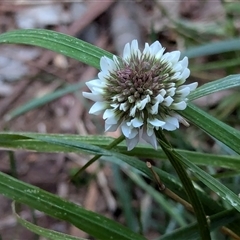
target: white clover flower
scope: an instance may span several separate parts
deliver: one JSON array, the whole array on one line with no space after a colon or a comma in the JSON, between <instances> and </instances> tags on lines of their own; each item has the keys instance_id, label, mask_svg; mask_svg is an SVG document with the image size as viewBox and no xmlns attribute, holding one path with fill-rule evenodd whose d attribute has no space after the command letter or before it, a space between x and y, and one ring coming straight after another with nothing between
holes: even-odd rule
<instances>
[{"instance_id":1,"label":"white clover flower","mask_svg":"<svg viewBox=\"0 0 240 240\"><path fill-rule=\"evenodd\" d=\"M95 102L88 113L98 115L104 110L103 118L105 121L105 131L115 131L119 126L126 139L128 150L132 149L136 146L140 139L143 139L157 149L157 141L154 130L163 129L170 131L179 128L179 122L186 122L175 110L184 110L187 105L187 97L191 91L195 90L198 84L197 82L186 85L182 85L190 75L190 71L188 68L188 58L186 57L179 61L180 55L180 51L176 51L164 53L165 50L158 41L150 45L147 42L142 53L138 48L138 44L137 40L133 40L131 44L127 43L124 49L122 59L115 56L111 60L105 56L101 58L100 63L101 70L98 75L98 79L92 80L86 83L92 93L84 92L83 96Z\"/></svg>"}]
</instances>

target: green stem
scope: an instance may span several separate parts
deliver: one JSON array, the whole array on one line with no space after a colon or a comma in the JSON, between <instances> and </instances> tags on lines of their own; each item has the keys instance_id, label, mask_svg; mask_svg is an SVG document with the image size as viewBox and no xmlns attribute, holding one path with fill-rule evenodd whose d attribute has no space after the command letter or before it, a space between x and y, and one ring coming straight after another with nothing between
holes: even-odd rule
<instances>
[{"instance_id":1,"label":"green stem","mask_svg":"<svg viewBox=\"0 0 240 240\"><path fill-rule=\"evenodd\" d=\"M197 195L194 187L192 182L189 177L185 169L181 163L179 159L180 155L177 155L161 130L157 131L155 131L156 136L159 143L178 175L181 181L186 192L195 214L198 221L199 232L202 240L211 240L211 238L209 228L204 210L202 205Z\"/></svg>"},{"instance_id":2,"label":"green stem","mask_svg":"<svg viewBox=\"0 0 240 240\"><path fill-rule=\"evenodd\" d=\"M72 181L76 179L77 175L78 176L87 168L102 156L103 155L97 155L95 156L86 163L83 167L78 170L70 180ZM122 135L116 139L107 146L106 149L109 150L113 148L123 141L126 138Z\"/></svg>"},{"instance_id":3,"label":"green stem","mask_svg":"<svg viewBox=\"0 0 240 240\"><path fill-rule=\"evenodd\" d=\"M11 151L9 151L8 154L9 154L10 164L11 173L14 178L18 178L16 163L15 157L13 152Z\"/></svg>"}]
</instances>

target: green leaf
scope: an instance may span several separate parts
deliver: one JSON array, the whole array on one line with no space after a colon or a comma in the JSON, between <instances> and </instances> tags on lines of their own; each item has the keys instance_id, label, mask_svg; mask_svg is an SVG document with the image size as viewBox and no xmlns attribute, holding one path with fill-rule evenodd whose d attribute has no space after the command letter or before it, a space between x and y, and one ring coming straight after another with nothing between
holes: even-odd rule
<instances>
[{"instance_id":1,"label":"green leaf","mask_svg":"<svg viewBox=\"0 0 240 240\"><path fill-rule=\"evenodd\" d=\"M193 183L188 175L188 174L177 154L174 154L174 151L171 150L172 148L162 131L163 130L155 130L156 137L158 142L167 156L172 165L177 173L179 178L180 179L185 190L188 196L189 201L192 206L194 212L196 216L198 223L198 228L200 235L202 239L211 239L209 228L207 221L205 212L202 204L200 200L194 187Z\"/></svg>"},{"instance_id":2,"label":"green leaf","mask_svg":"<svg viewBox=\"0 0 240 240\"><path fill-rule=\"evenodd\" d=\"M158 240L164 240L183 239L194 240L199 238L198 230L198 226L197 223L192 223L194 224L190 224L186 227L181 228L174 231L168 234L164 235L157 239ZM209 217L210 227L211 231L217 228L225 225L232 222L239 217L238 213L234 210L230 209L232 210L227 210L211 216Z\"/></svg>"},{"instance_id":3,"label":"green leaf","mask_svg":"<svg viewBox=\"0 0 240 240\"><path fill-rule=\"evenodd\" d=\"M239 154L240 154L240 132L224 123L215 118L192 104L188 104L188 106L183 112L182 110L180 114L188 120L206 132L213 137L217 139Z\"/></svg>"},{"instance_id":4,"label":"green leaf","mask_svg":"<svg viewBox=\"0 0 240 240\"><path fill-rule=\"evenodd\" d=\"M40 227L29 222L25 220L18 215L15 210L15 202L13 202L12 206L13 212L18 221L22 226L35 233L46 238L53 240L88 240L84 238L80 238L69 235L51 230L44 228Z\"/></svg>"},{"instance_id":5,"label":"green leaf","mask_svg":"<svg viewBox=\"0 0 240 240\"><path fill-rule=\"evenodd\" d=\"M99 155L103 155L103 158L109 161L113 161L116 162L120 160L121 161L125 162L135 168L139 170L143 173L150 177L149 178L155 180L152 178L152 174L150 171L143 162L139 161L137 158L131 157L128 156L120 153L108 150L103 149L99 147L98 147L78 141L72 139L72 140L64 138L60 136L56 137L49 135L35 135L34 138L39 139L46 142L47 144L52 143L57 144L61 146L72 147L72 148L81 150L83 148L84 151L89 152L94 151L95 147L97 149L96 153ZM176 189L178 194L183 195L186 200L186 196L184 192L183 194L182 188L180 191L180 185L178 180L177 180L172 176L156 168L155 171L159 173L160 174L162 179L172 185L173 189L177 188ZM170 177L171 181L168 181ZM216 205L215 201L213 205ZM174 184L172 184L173 180Z\"/></svg>"},{"instance_id":6,"label":"green leaf","mask_svg":"<svg viewBox=\"0 0 240 240\"><path fill-rule=\"evenodd\" d=\"M45 141L45 145L52 144L57 145L61 148L66 148L80 152L82 146L84 152L94 153L94 146L85 143L82 145L81 141L77 138L81 137L76 135L74 140L74 136L68 137L64 135L48 135L44 137L42 134L26 133L26 137L22 132L23 136L15 134L0 134L1 138L0 144L4 144L4 139L15 141L20 138L31 141L30 137L34 137L36 140ZM134 157L132 157L116 152L98 149L95 154L106 155L101 159L120 165L121 167L127 164L138 170L142 175L147 176L154 181L152 174L148 168L146 167L145 163L141 161ZM173 176L153 166L154 170L166 185L169 188L178 195L187 201L187 197L181 185L177 179ZM198 192L198 196L203 204L206 214L210 215L218 212L224 210L224 207L219 204L219 203L212 199L203 192L196 187L196 191ZM240 234L239 227L239 222L230 226L231 230ZM97 136L98 137L88 136L93 141L97 141L102 143L106 138ZM156 151L150 150L154 153ZM158 154L158 152L155 153Z\"/></svg>"},{"instance_id":7,"label":"green leaf","mask_svg":"<svg viewBox=\"0 0 240 240\"><path fill-rule=\"evenodd\" d=\"M112 54L97 47L71 36L60 33L53 31L41 29L27 29L25 30L17 30L8 32L0 35L0 43L11 44L24 44L37 46L51 50L64 55L70 57L87 64L96 68L100 68L100 57L105 56L112 58Z\"/></svg>"},{"instance_id":8,"label":"green leaf","mask_svg":"<svg viewBox=\"0 0 240 240\"><path fill-rule=\"evenodd\" d=\"M208 62L204 64L198 64L190 66L191 72L198 72L210 70L220 69L224 69L232 67L239 66L240 62L240 58L235 58L231 59L225 59L220 61Z\"/></svg>"},{"instance_id":9,"label":"green leaf","mask_svg":"<svg viewBox=\"0 0 240 240\"><path fill-rule=\"evenodd\" d=\"M131 168L124 171L132 180L133 181L144 190L158 203L160 208L164 210L164 212L165 212L181 226L186 226L187 224L184 218L180 212L177 212L177 210L175 206L165 198L164 198L163 194L153 188L151 185L147 184L141 176L135 172L133 168Z\"/></svg>"},{"instance_id":10,"label":"green leaf","mask_svg":"<svg viewBox=\"0 0 240 240\"><path fill-rule=\"evenodd\" d=\"M218 80L212 81L201 86L191 93L188 98L191 101L202 97L219 91L228 89L240 86L240 74L234 74L236 75L231 75Z\"/></svg>"},{"instance_id":11,"label":"green leaf","mask_svg":"<svg viewBox=\"0 0 240 240\"><path fill-rule=\"evenodd\" d=\"M125 181L124 180L121 174L120 168L118 165L114 164L112 167L112 173L114 177L114 188L115 190L120 203L121 208L123 212L127 226L132 230L135 231L138 229L139 229L139 222L138 222L136 214L133 207L131 203L131 199L132 193L131 189L128 183ZM124 192L123 190L124 188Z\"/></svg>"},{"instance_id":12,"label":"green leaf","mask_svg":"<svg viewBox=\"0 0 240 240\"><path fill-rule=\"evenodd\" d=\"M0 132L0 148L9 150L13 149L19 149L32 150L40 152L86 152L84 149L75 148L70 146L62 145L51 143L47 143L39 139L39 137L44 136L60 139L60 138L67 141L74 142L74 141L97 146L102 148L106 148L114 139L110 137L102 136L87 136L60 134L51 134L29 133L22 133ZM175 149L175 151L188 158L192 162L199 165L209 166L209 165L226 168L235 169L240 169L240 156L220 155L209 154L192 151L183 150L179 149ZM166 161L167 157L159 147L157 151L153 151L151 146L147 145L140 144L131 151L127 151L126 146L123 142L114 148L118 151L127 155L158 159L160 158ZM87 153L91 153L95 154L99 153L99 149L95 151L90 147Z\"/></svg>"},{"instance_id":13,"label":"green leaf","mask_svg":"<svg viewBox=\"0 0 240 240\"><path fill-rule=\"evenodd\" d=\"M190 171L192 171L195 176L218 195L226 202L232 206L234 208L240 212L240 201L239 197L224 185L210 175L208 174L200 168L191 162L186 158L177 153L172 150L172 151L177 158L187 167L188 167Z\"/></svg>"},{"instance_id":14,"label":"green leaf","mask_svg":"<svg viewBox=\"0 0 240 240\"><path fill-rule=\"evenodd\" d=\"M46 213L46 214L59 219L64 220L74 225L78 228L84 231L98 239L107 240L115 239L132 240L132 239L141 240L145 239L144 237L133 232L127 228L121 225L116 222L96 213L89 211L77 205L60 198L54 195L39 188L33 186L11 177L8 175L0 172L0 193L5 196L16 201L27 205L33 208Z\"/></svg>"},{"instance_id":15,"label":"green leaf","mask_svg":"<svg viewBox=\"0 0 240 240\"><path fill-rule=\"evenodd\" d=\"M213 55L214 54L218 54L226 52L240 50L240 43L239 45L240 39L238 38L234 38L236 39L230 39L216 42L209 43L201 46L193 47L189 49L186 50L182 55L182 56L186 56L189 58L193 58L197 57Z\"/></svg>"},{"instance_id":16,"label":"green leaf","mask_svg":"<svg viewBox=\"0 0 240 240\"><path fill-rule=\"evenodd\" d=\"M10 111L5 117L6 120L8 121L31 110L44 105L47 103L57 99L67 94L77 91L83 87L83 83L76 83L78 84L73 84L69 86L67 86L54 92L44 95L43 97L32 99L28 102L20 107L17 108Z\"/></svg>"}]
</instances>

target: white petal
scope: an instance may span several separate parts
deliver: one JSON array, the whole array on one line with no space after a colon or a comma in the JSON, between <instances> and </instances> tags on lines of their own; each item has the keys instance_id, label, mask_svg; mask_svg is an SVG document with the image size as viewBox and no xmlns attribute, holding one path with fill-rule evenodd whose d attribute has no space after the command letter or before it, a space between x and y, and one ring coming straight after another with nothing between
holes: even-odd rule
<instances>
[{"instance_id":1,"label":"white petal","mask_svg":"<svg viewBox=\"0 0 240 240\"><path fill-rule=\"evenodd\" d=\"M149 44L147 43L145 43L145 46L142 54L148 56L151 54L151 50Z\"/></svg>"},{"instance_id":2,"label":"white petal","mask_svg":"<svg viewBox=\"0 0 240 240\"><path fill-rule=\"evenodd\" d=\"M162 102L164 99L164 97L160 94L158 94L155 98L155 99L158 104Z\"/></svg>"},{"instance_id":3,"label":"white petal","mask_svg":"<svg viewBox=\"0 0 240 240\"><path fill-rule=\"evenodd\" d=\"M165 48L163 48L157 52L155 56L156 59L161 59L161 57L162 57L165 50Z\"/></svg>"},{"instance_id":4,"label":"white petal","mask_svg":"<svg viewBox=\"0 0 240 240\"><path fill-rule=\"evenodd\" d=\"M96 102L96 104L95 102L91 108L90 107L89 113L92 114L98 115L99 114L106 108L106 106L105 102Z\"/></svg>"},{"instance_id":5,"label":"white petal","mask_svg":"<svg viewBox=\"0 0 240 240\"><path fill-rule=\"evenodd\" d=\"M163 49L162 46L159 41L156 41L150 45L150 47L152 51L152 55L156 55L159 51Z\"/></svg>"},{"instance_id":6,"label":"white petal","mask_svg":"<svg viewBox=\"0 0 240 240\"><path fill-rule=\"evenodd\" d=\"M171 66L176 63L177 63L180 57L180 53L181 55L180 51L171 51L173 52L168 52L163 55L162 58L164 60L169 63L170 63L172 64L168 64Z\"/></svg>"},{"instance_id":7,"label":"white petal","mask_svg":"<svg viewBox=\"0 0 240 240\"><path fill-rule=\"evenodd\" d=\"M182 102L175 103L174 102L171 106L172 109L177 110L184 110L187 106L186 102L184 101L180 101Z\"/></svg>"},{"instance_id":8,"label":"white petal","mask_svg":"<svg viewBox=\"0 0 240 240\"><path fill-rule=\"evenodd\" d=\"M184 126L189 127L190 125L185 118L184 118L178 114L173 114L172 116L178 119L179 123L182 123Z\"/></svg>"},{"instance_id":9,"label":"white petal","mask_svg":"<svg viewBox=\"0 0 240 240\"><path fill-rule=\"evenodd\" d=\"M116 65L114 66L119 65L119 61L117 56L114 55L113 58L113 60L115 64Z\"/></svg>"},{"instance_id":10,"label":"white petal","mask_svg":"<svg viewBox=\"0 0 240 240\"><path fill-rule=\"evenodd\" d=\"M179 122L177 117L173 117L169 116L164 119L166 123L169 123L173 125L178 128L179 128Z\"/></svg>"},{"instance_id":11,"label":"white petal","mask_svg":"<svg viewBox=\"0 0 240 240\"><path fill-rule=\"evenodd\" d=\"M185 87L185 88L180 89L182 90L177 90L176 93L180 95L182 99L186 99L184 98L189 95L190 91L190 88L189 87Z\"/></svg>"},{"instance_id":12,"label":"white petal","mask_svg":"<svg viewBox=\"0 0 240 240\"><path fill-rule=\"evenodd\" d=\"M109 69L110 64L111 66L111 62L113 62L113 61L105 56L103 57L101 57L100 62L100 67L102 71L108 71Z\"/></svg>"},{"instance_id":13,"label":"white petal","mask_svg":"<svg viewBox=\"0 0 240 240\"><path fill-rule=\"evenodd\" d=\"M102 95L90 93L88 92L84 92L82 93L84 97L91 100L96 102L99 101L103 101Z\"/></svg>"},{"instance_id":14,"label":"white petal","mask_svg":"<svg viewBox=\"0 0 240 240\"><path fill-rule=\"evenodd\" d=\"M135 117L136 110L137 106L135 104L134 107L131 108L130 113L129 115L133 117Z\"/></svg>"},{"instance_id":15,"label":"white petal","mask_svg":"<svg viewBox=\"0 0 240 240\"><path fill-rule=\"evenodd\" d=\"M104 112L103 117L103 119L106 119L110 118L115 117L115 113L114 110L110 109L106 109Z\"/></svg>"},{"instance_id":16,"label":"white petal","mask_svg":"<svg viewBox=\"0 0 240 240\"><path fill-rule=\"evenodd\" d=\"M104 84L106 83L106 80L109 76L110 78L110 75L108 71L102 71L98 73L98 77L100 81Z\"/></svg>"},{"instance_id":17,"label":"white petal","mask_svg":"<svg viewBox=\"0 0 240 240\"><path fill-rule=\"evenodd\" d=\"M113 67L114 69L115 64L113 60L109 58L104 56L105 57L101 57L104 58L101 63L101 59L100 61L100 66L103 72L104 71L110 71Z\"/></svg>"},{"instance_id":18,"label":"white petal","mask_svg":"<svg viewBox=\"0 0 240 240\"><path fill-rule=\"evenodd\" d=\"M180 61L178 62L182 65L182 69L184 69L188 67L188 59L189 58L185 57Z\"/></svg>"},{"instance_id":19,"label":"white petal","mask_svg":"<svg viewBox=\"0 0 240 240\"><path fill-rule=\"evenodd\" d=\"M131 150L138 144L139 140L139 134L137 134L134 138L130 139L126 138L126 142L128 149L129 152Z\"/></svg>"},{"instance_id":20,"label":"white petal","mask_svg":"<svg viewBox=\"0 0 240 240\"><path fill-rule=\"evenodd\" d=\"M127 43L124 48L123 53L123 59L127 59L131 56L131 52L130 45L131 44Z\"/></svg>"},{"instance_id":21,"label":"white petal","mask_svg":"<svg viewBox=\"0 0 240 240\"><path fill-rule=\"evenodd\" d=\"M105 120L105 122L106 124L110 125L117 124L119 119L120 118L115 117L111 117Z\"/></svg>"},{"instance_id":22,"label":"white petal","mask_svg":"<svg viewBox=\"0 0 240 240\"><path fill-rule=\"evenodd\" d=\"M179 71L177 72L175 72L172 78L177 79L179 79L181 75L181 72Z\"/></svg>"},{"instance_id":23,"label":"white petal","mask_svg":"<svg viewBox=\"0 0 240 240\"><path fill-rule=\"evenodd\" d=\"M179 60L181 53L180 51L172 51L171 54L171 60L170 61L174 64L176 64Z\"/></svg>"},{"instance_id":24,"label":"white petal","mask_svg":"<svg viewBox=\"0 0 240 240\"><path fill-rule=\"evenodd\" d=\"M119 107L119 110L123 111L122 110L125 112L129 107L128 103L126 101L125 103L121 103Z\"/></svg>"},{"instance_id":25,"label":"white petal","mask_svg":"<svg viewBox=\"0 0 240 240\"><path fill-rule=\"evenodd\" d=\"M86 84L88 87L92 92L92 93L97 95L100 94L98 95L102 95L104 94L104 90L103 90L105 86L105 83L97 79L93 80L92 80L88 82L86 82Z\"/></svg>"},{"instance_id":26,"label":"white petal","mask_svg":"<svg viewBox=\"0 0 240 240\"><path fill-rule=\"evenodd\" d=\"M148 124L149 122L152 126L156 127L160 127L164 125L166 123L163 121L159 120L155 118L155 119L152 120L148 119L147 118Z\"/></svg>"},{"instance_id":27,"label":"white petal","mask_svg":"<svg viewBox=\"0 0 240 240\"><path fill-rule=\"evenodd\" d=\"M154 129L152 125L151 124L147 124L147 134L148 136L152 136L154 132ZM157 129L158 129L158 127L154 127Z\"/></svg>"},{"instance_id":28,"label":"white petal","mask_svg":"<svg viewBox=\"0 0 240 240\"><path fill-rule=\"evenodd\" d=\"M190 75L190 70L187 68L185 68L181 74L180 77L182 79L187 79Z\"/></svg>"},{"instance_id":29,"label":"white petal","mask_svg":"<svg viewBox=\"0 0 240 240\"><path fill-rule=\"evenodd\" d=\"M119 104L113 103L109 105L114 109L112 110L114 110L118 108L119 106Z\"/></svg>"},{"instance_id":30,"label":"white petal","mask_svg":"<svg viewBox=\"0 0 240 240\"><path fill-rule=\"evenodd\" d=\"M139 52L138 43L138 42L136 39L132 41L131 44L131 48L130 46L131 50L131 54L136 54L134 55L140 56L138 55L142 53Z\"/></svg>"},{"instance_id":31,"label":"white petal","mask_svg":"<svg viewBox=\"0 0 240 240\"><path fill-rule=\"evenodd\" d=\"M179 122L177 117L168 116L164 119L166 123L162 128L167 130L170 131L177 130L175 129L179 128Z\"/></svg>"},{"instance_id":32,"label":"white petal","mask_svg":"<svg viewBox=\"0 0 240 240\"><path fill-rule=\"evenodd\" d=\"M107 124L105 121L105 132L109 131L107 132L113 132L117 130L118 126L118 124Z\"/></svg>"},{"instance_id":33,"label":"white petal","mask_svg":"<svg viewBox=\"0 0 240 240\"><path fill-rule=\"evenodd\" d=\"M151 107L150 113L153 114L157 114L158 112L159 103L157 102L152 106Z\"/></svg>"},{"instance_id":34,"label":"white petal","mask_svg":"<svg viewBox=\"0 0 240 240\"><path fill-rule=\"evenodd\" d=\"M167 94L170 96L174 96L175 94L176 89L177 88L173 87L167 90Z\"/></svg>"},{"instance_id":35,"label":"white petal","mask_svg":"<svg viewBox=\"0 0 240 240\"><path fill-rule=\"evenodd\" d=\"M162 89L158 92L164 97L166 95L166 91L163 89Z\"/></svg>"},{"instance_id":36,"label":"white petal","mask_svg":"<svg viewBox=\"0 0 240 240\"><path fill-rule=\"evenodd\" d=\"M161 128L167 130L168 131L172 131L177 129L178 128L170 123L165 122L167 123Z\"/></svg>"},{"instance_id":37,"label":"white petal","mask_svg":"<svg viewBox=\"0 0 240 240\"><path fill-rule=\"evenodd\" d=\"M174 72L177 72L182 71L182 65L178 62L175 64L174 65L172 68Z\"/></svg>"},{"instance_id":38,"label":"white petal","mask_svg":"<svg viewBox=\"0 0 240 240\"><path fill-rule=\"evenodd\" d=\"M131 120L132 126L137 128L143 125L143 120L141 119L135 118Z\"/></svg>"},{"instance_id":39,"label":"white petal","mask_svg":"<svg viewBox=\"0 0 240 240\"><path fill-rule=\"evenodd\" d=\"M173 101L174 101L172 97L169 96L165 98L164 101L164 105L168 107L171 105Z\"/></svg>"},{"instance_id":40,"label":"white petal","mask_svg":"<svg viewBox=\"0 0 240 240\"><path fill-rule=\"evenodd\" d=\"M145 132L147 131L143 131L142 138L143 139L148 143L152 145L156 150L157 148L157 142L156 137L154 133L150 136L147 136L149 135Z\"/></svg>"},{"instance_id":41,"label":"white petal","mask_svg":"<svg viewBox=\"0 0 240 240\"><path fill-rule=\"evenodd\" d=\"M123 123L121 126L121 130L122 130L124 136L127 138L131 139L135 137L138 133L138 129L131 127L133 126L128 126L127 123Z\"/></svg>"},{"instance_id":42,"label":"white petal","mask_svg":"<svg viewBox=\"0 0 240 240\"><path fill-rule=\"evenodd\" d=\"M102 81L98 79L96 79L86 82L87 87L93 92L99 88L104 88L102 87L106 85L102 82Z\"/></svg>"},{"instance_id":43,"label":"white petal","mask_svg":"<svg viewBox=\"0 0 240 240\"><path fill-rule=\"evenodd\" d=\"M193 91L197 88L198 84L199 83L196 82L186 85L189 89L190 87L190 91Z\"/></svg>"},{"instance_id":44,"label":"white petal","mask_svg":"<svg viewBox=\"0 0 240 240\"><path fill-rule=\"evenodd\" d=\"M142 100L137 102L136 105L139 110L143 110L145 107L147 103L151 101L151 99L148 94L145 99Z\"/></svg>"}]
</instances>

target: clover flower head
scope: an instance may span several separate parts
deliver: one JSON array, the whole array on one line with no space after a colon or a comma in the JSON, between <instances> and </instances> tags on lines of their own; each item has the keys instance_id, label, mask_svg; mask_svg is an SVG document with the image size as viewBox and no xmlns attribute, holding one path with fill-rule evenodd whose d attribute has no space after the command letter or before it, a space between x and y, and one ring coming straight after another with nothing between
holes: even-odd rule
<instances>
[{"instance_id":1,"label":"clover flower head","mask_svg":"<svg viewBox=\"0 0 240 240\"><path fill-rule=\"evenodd\" d=\"M147 42L143 51L139 51L137 39L131 42L126 44L123 53L123 57L119 58L115 56L111 59L105 56L101 58L100 63L101 70L98 75L98 79L92 80L86 83L91 92L84 92L83 96L95 102L88 113L97 115L104 111L103 118L105 121L105 131L115 131L119 126L126 139L128 150L132 149L136 146L140 139L144 139L148 143L152 145L156 150L157 147L157 141L154 130L164 129L170 131L179 128L179 122L186 122L175 110L185 110L187 103L187 97L191 91L195 90L198 84L195 82L190 84L182 85L190 75L190 71L188 68L188 60L187 56L180 60L180 51L168 52L164 53L165 50L157 40L150 46Z\"/></svg>"}]
</instances>

